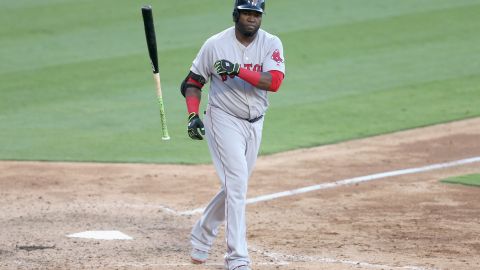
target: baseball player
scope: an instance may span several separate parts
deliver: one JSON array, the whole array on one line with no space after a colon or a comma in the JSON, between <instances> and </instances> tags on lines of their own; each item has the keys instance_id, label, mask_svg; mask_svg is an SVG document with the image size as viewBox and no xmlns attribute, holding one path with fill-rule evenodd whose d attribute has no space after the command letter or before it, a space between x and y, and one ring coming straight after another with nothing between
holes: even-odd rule
<instances>
[{"instance_id":1,"label":"baseball player","mask_svg":"<svg viewBox=\"0 0 480 270\"><path fill-rule=\"evenodd\" d=\"M208 205L202 216L195 224L191 234L191 243L192 247L191 258L193 263L205 263L220 225L224 222L227 248L225 264L227 270L251 270L246 240L246 198L248 181L256 161L261 140L264 115L268 106L267 94L278 90L284 77L285 69L282 44L279 38L260 29L265 7L265 0L236 0L234 4L233 19L235 25L211 37L205 42L194 60L189 73L181 85L181 93L186 99L188 114L188 134L192 139L201 140L206 136L213 163L221 182L221 188ZM199 109L202 87L210 80L210 89L203 123L199 115Z\"/></svg>"}]
</instances>

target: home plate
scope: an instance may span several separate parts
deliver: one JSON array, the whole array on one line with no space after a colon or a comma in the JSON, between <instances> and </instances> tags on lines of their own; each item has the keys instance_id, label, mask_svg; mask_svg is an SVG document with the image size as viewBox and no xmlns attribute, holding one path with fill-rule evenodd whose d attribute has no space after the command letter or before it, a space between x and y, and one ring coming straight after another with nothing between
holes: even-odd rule
<instances>
[{"instance_id":1,"label":"home plate","mask_svg":"<svg viewBox=\"0 0 480 270\"><path fill-rule=\"evenodd\" d=\"M102 240L132 240L133 238L119 231L86 231L84 232L76 233L68 235L66 237L77 238L95 239Z\"/></svg>"}]
</instances>

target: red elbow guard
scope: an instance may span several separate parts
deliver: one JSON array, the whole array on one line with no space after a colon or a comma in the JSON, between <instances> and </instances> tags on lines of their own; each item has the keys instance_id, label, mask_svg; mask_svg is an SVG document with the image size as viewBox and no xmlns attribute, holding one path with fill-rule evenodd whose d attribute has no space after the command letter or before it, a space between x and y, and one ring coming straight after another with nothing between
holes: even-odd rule
<instances>
[{"instance_id":1,"label":"red elbow guard","mask_svg":"<svg viewBox=\"0 0 480 270\"><path fill-rule=\"evenodd\" d=\"M203 84L194 79L190 77L187 81L187 84L193 85L200 89L202 89L203 85Z\"/></svg>"},{"instance_id":2,"label":"red elbow guard","mask_svg":"<svg viewBox=\"0 0 480 270\"><path fill-rule=\"evenodd\" d=\"M272 75L272 79L271 84L268 91L277 92L280 87L282 83L284 78L284 74L281 72L276 70L273 70L268 72Z\"/></svg>"}]
</instances>

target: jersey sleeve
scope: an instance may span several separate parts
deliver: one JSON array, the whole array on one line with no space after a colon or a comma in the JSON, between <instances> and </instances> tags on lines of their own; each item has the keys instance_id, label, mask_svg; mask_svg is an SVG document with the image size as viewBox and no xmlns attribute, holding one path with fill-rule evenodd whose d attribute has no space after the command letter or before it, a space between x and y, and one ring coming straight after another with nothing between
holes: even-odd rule
<instances>
[{"instance_id":1,"label":"jersey sleeve","mask_svg":"<svg viewBox=\"0 0 480 270\"><path fill-rule=\"evenodd\" d=\"M274 37L271 41L271 43L268 51L263 63L263 71L266 72L274 70L275 70L282 72L285 76L285 67L284 54L283 45L281 41L278 37Z\"/></svg>"},{"instance_id":2,"label":"jersey sleeve","mask_svg":"<svg viewBox=\"0 0 480 270\"><path fill-rule=\"evenodd\" d=\"M194 73L202 76L206 80L206 84L209 80L211 75L211 68L213 65L213 63L211 63L212 59L212 46L210 40L207 40L203 45L197 55L193 62L190 70Z\"/></svg>"}]
</instances>

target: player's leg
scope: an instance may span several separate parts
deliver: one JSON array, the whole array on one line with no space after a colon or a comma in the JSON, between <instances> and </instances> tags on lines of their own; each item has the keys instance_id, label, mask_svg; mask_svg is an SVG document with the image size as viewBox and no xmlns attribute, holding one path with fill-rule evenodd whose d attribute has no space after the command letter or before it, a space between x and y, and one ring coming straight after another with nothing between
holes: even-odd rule
<instances>
[{"instance_id":1,"label":"player's leg","mask_svg":"<svg viewBox=\"0 0 480 270\"><path fill-rule=\"evenodd\" d=\"M213 198L205 209L201 217L194 226L191 233L191 244L193 249L191 254L192 260L196 263L202 263L206 261L208 257L208 253L218 233L218 229L225 219L225 195L223 187Z\"/></svg>"},{"instance_id":2,"label":"player's leg","mask_svg":"<svg viewBox=\"0 0 480 270\"><path fill-rule=\"evenodd\" d=\"M192 230L191 237L191 242L192 248L203 252L198 253L198 258L194 258L195 256L192 251L192 260L193 260L199 263L203 262L208 257L208 253L218 233L218 229L225 219L225 197L224 184L222 183L221 189L213 198L207 206L204 211L201 218L197 221ZM218 155L218 151L214 148L217 146L213 143L213 136L212 131L213 129L209 115L205 115L204 122L206 129L206 136L213 163L216 169L216 171L220 179L224 179L222 164Z\"/></svg>"},{"instance_id":3,"label":"player's leg","mask_svg":"<svg viewBox=\"0 0 480 270\"><path fill-rule=\"evenodd\" d=\"M260 147L262 136L263 124L264 118L263 118L258 121L254 123L251 124L250 136L247 140L246 158L249 175L249 178L252 173L257 159L258 153Z\"/></svg>"},{"instance_id":4,"label":"player's leg","mask_svg":"<svg viewBox=\"0 0 480 270\"><path fill-rule=\"evenodd\" d=\"M246 231L245 206L248 181L248 168L245 154L246 152L247 139L250 135L248 129L250 123L227 114L219 109L210 107L207 111L206 121L207 127L211 133L207 133L207 138L209 141L212 157L219 177L224 187L225 194L226 198L225 203L225 212L226 222L225 226L227 247L227 253L225 258L228 268L232 269L240 265L245 265L250 263L246 242Z\"/></svg>"}]
</instances>

